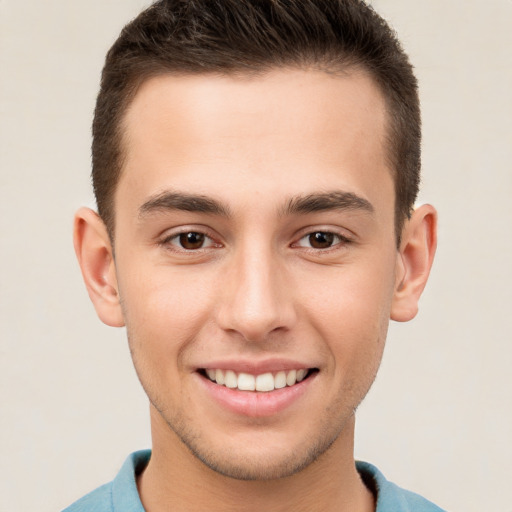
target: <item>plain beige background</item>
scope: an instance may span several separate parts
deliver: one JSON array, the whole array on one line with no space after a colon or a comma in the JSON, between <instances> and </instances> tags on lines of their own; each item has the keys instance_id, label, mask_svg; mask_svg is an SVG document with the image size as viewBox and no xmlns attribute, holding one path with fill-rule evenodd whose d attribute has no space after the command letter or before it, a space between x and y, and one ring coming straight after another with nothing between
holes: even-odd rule
<instances>
[{"instance_id":1,"label":"plain beige background","mask_svg":"<svg viewBox=\"0 0 512 512\"><path fill-rule=\"evenodd\" d=\"M512 473L512 106L512 0L374 0L375 8L394 25L415 65L420 82L424 117L424 182L422 199L437 205L440 216L439 254L416 321L391 326L387 350L378 380L359 412L356 456L379 466L389 479L427 496L452 512L512 511L508 495ZM95 487L112 479L129 452L150 446L147 404L131 365L123 331L104 327L97 319L82 284L71 243L72 214L79 205L93 203L89 182L90 122L104 54L124 24L148 3L142 0L90 0L86 2L63 0L0 0L0 328L1 440L0 509L7 511L57 511Z\"/></svg>"}]
</instances>

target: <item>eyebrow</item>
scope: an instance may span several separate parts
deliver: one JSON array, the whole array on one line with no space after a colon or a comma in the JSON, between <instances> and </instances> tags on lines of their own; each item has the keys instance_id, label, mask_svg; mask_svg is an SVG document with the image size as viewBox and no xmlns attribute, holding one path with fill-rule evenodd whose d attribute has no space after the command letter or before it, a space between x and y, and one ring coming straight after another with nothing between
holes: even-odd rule
<instances>
[{"instance_id":1,"label":"eyebrow","mask_svg":"<svg viewBox=\"0 0 512 512\"><path fill-rule=\"evenodd\" d=\"M297 214L306 214L331 210L375 212L372 204L367 200L351 192L339 191L314 193L303 196L298 196L291 198L280 212L282 216ZM139 217L143 218L151 213L172 210L195 212L231 217L231 213L228 207L216 200L206 196L180 192L166 191L149 198L139 209Z\"/></svg>"},{"instance_id":2,"label":"eyebrow","mask_svg":"<svg viewBox=\"0 0 512 512\"><path fill-rule=\"evenodd\" d=\"M289 200L282 212L283 215L306 214L331 210L352 211L361 211L374 214L374 207L369 201L351 192L339 191L332 191L330 192L309 194L305 196L298 196Z\"/></svg>"},{"instance_id":3,"label":"eyebrow","mask_svg":"<svg viewBox=\"0 0 512 512\"><path fill-rule=\"evenodd\" d=\"M196 212L230 217L230 212L228 208L217 201L211 198L202 195L198 195L181 192L166 191L149 198L139 209L139 217L142 218L151 213L172 210L177 210L191 212Z\"/></svg>"}]
</instances>

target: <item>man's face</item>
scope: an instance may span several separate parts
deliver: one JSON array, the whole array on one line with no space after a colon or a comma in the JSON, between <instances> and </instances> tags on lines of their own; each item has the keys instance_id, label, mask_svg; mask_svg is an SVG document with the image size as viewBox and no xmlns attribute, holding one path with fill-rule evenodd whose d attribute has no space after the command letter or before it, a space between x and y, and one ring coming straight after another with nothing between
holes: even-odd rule
<instances>
[{"instance_id":1,"label":"man's face","mask_svg":"<svg viewBox=\"0 0 512 512\"><path fill-rule=\"evenodd\" d=\"M373 82L361 72L336 76L314 71L280 70L257 77L163 76L151 79L142 86L129 109L124 123L126 160L115 197L115 246L117 283L135 367L152 404L152 423L160 444L183 442L196 456L221 473L240 478L271 478L292 474L317 458L352 426L354 411L373 382L383 351L395 283L397 260L394 226L394 187L386 156L384 100ZM238 390L256 385L269 391Z\"/></svg>"}]
</instances>

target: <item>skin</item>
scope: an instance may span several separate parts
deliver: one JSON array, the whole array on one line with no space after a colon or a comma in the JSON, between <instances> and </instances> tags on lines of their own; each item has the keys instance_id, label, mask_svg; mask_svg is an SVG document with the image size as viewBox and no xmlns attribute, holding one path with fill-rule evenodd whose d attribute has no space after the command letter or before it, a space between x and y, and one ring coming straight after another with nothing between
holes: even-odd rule
<instances>
[{"instance_id":1,"label":"skin","mask_svg":"<svg viewBox=\"0 0 512 512\"><path fill-rule=\"evenodd\" d=\"M207 76L159 76L144 83L130 106L124 121L125 164L115 196L115 236L114 249L98 215L82 208L75 219L75 246L88 290L100 318L110 326L126 325L135 368L151 403L153 455L138 483L143 506L150 512L159 512L172 502L173 510L306 510L373 511L373 497L360 480L353 462L354 412L372 384L381 360L389 319L404 321L413 318L431 266L436 244L436 213L429 204L418 208L404 226L401 245L397 250L394 228L394 188L385 148L386 118L384 99L370 78L359 70L335 76L317 70L275 70L259 77ZM236 413L213 400L198 369L221 365L230 366L290 362L315 370L299 397L273 414L257 415ZM183 247L183 233L205 234L203 245Z\"/></svg>"}]
</instances>

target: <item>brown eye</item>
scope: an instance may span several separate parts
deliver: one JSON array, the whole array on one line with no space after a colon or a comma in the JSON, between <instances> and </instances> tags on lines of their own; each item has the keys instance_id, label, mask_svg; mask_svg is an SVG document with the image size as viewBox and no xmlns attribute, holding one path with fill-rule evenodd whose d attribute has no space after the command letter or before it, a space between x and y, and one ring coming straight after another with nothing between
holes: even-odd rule
<instances>
[{"instance_id":1,"label":"brown eye","mask_svg":"<svg viewBox=\"0 0 512 512\"><path fill-rule=\"evenodd\" d=\"M189 250L199 249L203 246L206 237L203 233L193 232L186 232L188 233L183 233L179 235L179 243L184 249Z\"/></svg>"},{"instance_id":2,"label":"brown eye","mask_svg":"<svg viewBox=\"0 0 512 512\"><path fill-rule=\"evenodd\" d=\"M308 235L309 244L312 248L321 249L326 249L332 246L335 240L335 236L333 233L325 232L315 232Z\"/></svg>"}]
</instances>

